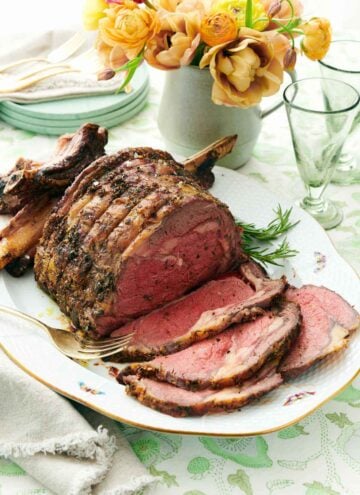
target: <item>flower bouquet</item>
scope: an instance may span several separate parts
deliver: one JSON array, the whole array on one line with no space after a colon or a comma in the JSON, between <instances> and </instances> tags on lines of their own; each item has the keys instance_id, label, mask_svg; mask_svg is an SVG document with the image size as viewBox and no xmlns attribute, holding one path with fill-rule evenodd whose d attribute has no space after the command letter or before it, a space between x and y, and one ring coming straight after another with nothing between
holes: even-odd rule
<instances>
[{"instance_id":1,"label":"flower bouquet","mask_svg":"<svg viewBox=\"0 0 360 495\"><path fill-rule=\"evenodd\" d=\"M330 22L323 18L302 19L303 9L300 0L88 0L84 13L85 27L98 30L96 45L99 54L106 68L102 73L101 77L112 77L116 71L126 71L120 90L129 90L131 78L144 59L152 67L166 71L165 84L159 109L158 126L168 150L179 155L188 156L207 146L211 142L226 135L238 134L237 143L230 156L223 158L218 164L237 169L249 160L260 132L262 118L278 107L279 102L265 112L258 105L263 97L273 95L279 91L285 71L293 71L299 52L314 61L325 56L331 40Z\"/></svg>"},{"instance_id":2,"label":"flower bouquet","mask_svg":"<svg viewBox=\"0 0 360 495\"><path fill-rule=\"evenodd\" d=\"M104 74L109 78L116 70L128 71L121 89L127 86L140 63L145 59L149 65L162 70L171 70L190 65L209 69L213 80L211 100L216 104L246 108L258 104L263 97L275 94L282 84L284 70L294 70L298 52L302 53L312 60L319 60L325 56L331 40L331 28L328 20L316 17L306 20L302 19L302 6L299 0L108 0L88 0L85 5L84 16L85 28L99 30L96 46L103 63L108 69ZM300 43L296 48L295 38L301 36Z\"/></svg>"}]
</instances>

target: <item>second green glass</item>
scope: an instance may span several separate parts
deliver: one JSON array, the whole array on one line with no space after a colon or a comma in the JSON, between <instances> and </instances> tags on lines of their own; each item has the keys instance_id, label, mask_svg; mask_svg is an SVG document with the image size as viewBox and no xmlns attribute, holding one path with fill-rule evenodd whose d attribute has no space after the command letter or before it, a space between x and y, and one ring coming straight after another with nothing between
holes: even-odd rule
<instances>
[{"instance_id":1,"label":"second green glass","mask_svg":"<svg viewBox=\"0 0 360 495\"><path fill-rule=\"evenodd\" d=\"M319 78L311 78L298 81L289 85L284 92L284 98L298 169L307 191L307 195L301 202L301 206L307 211L326 229L330 229L338 225L342 219L342 212L334 203L324 198L324 192L330 181L343 145L352 125L360 99L357 90L348 84L338 80Z\"/></svg>"}]
</instances>

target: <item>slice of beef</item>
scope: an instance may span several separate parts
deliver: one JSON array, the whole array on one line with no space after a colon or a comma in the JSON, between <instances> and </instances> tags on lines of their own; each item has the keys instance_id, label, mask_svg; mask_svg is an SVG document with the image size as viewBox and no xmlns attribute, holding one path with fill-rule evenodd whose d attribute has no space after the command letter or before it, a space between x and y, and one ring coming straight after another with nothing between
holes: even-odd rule
<instances>
[{"instance_id":1,"label":"slice of beef","mask_svg":"<svg viewBox=\"0 0 360 495\"><path fill-rule=\"evenodd\" d=\"M193 327L204 311L213 310L226 304L248 299L254 294L254 290L239 277L237 273L234 273L209 282L184 297L129 323L112 333L112 337L134 332L132 340L127 348L115 358L122 361L138 359L151 359L154 355L171 353L188 346L195 340L206 338L207 334L189 334L189 330Z\"/></svg>"},{"instance_id":2,"label":"slice of beef","mask_svg":"<svg viewBox=\"0 0 360 495\"><path fill-rule=\"evenodd\" d=\"M157 355L173 353L190 346L193 343L217 334L234 323L250 320L263 313L263 308L269 307L273 300L277 298L284 291L285 283L284 279L274 281L263 278L263 285L258 292L240 279L236 273L222 279L209 282L183 298L130 323L125 325L113 332L113 337L134 332L134 336L128 347L111 359L122 362L137 360L148 360ZM258 279L258 287L261 287L261 283Z\"/></svg>"},{"instance_id":3,"label":"slice of beef","mask_svg":"<svg viewBox=\"0 0 360 495\"><path fill-rule=\"evenodd\" d=\"M57 195L61 194L80 172L93 161L105 153L104 148L107 142L107 131L95 124L84 124L75 134L65 135L59 138L53 157L45 163L41 163L20 158L13 169L6 175L0 178L0 213L15 213L22 208L31 200L45 192Z\"/></svg>"},{"instance_id":4,"label":"slice of beef","mask_svg":"<svg viewBox=\"0 0 360 495\"><path fill-rule=\"evenodd\" d=\"M360 315L354 308L337 293L323 286L306 285L300 288L302 294L308 294L315 298L318 304L340 325L352 332L360 327ZM296 293L291 290L292 295Z\"/></svg>"},{"instance_id":5,"label":"slice of beef","mask_svg":"<svg viewBox=\"0 0 360 495\"><path fill-rule=\"evenodd\" d=\"M204 312L193 327L190 329L189 333L198 334L204 334L209 335L218 333L229 327L230 325L244 321L244 317L255 308L266 308L278 300L283 293L287 285L286 277L273 280L256 278L256 292L248 299L213 310Z\"/></svg>"},{"instance_id":6,"label":"slice of beef","mask_svg":"<svg viewBox=\"0 0 360 495\"><path fill-rule=\"evenodd\" d=\"M102 336L127 322L175 299L204 282L232 269L243 257L240 245L240 233L228 208L202 189L181 164L176 163L167 153L147 148L137 148L99 159L81 174L69 188L45 227L43 237L35 259L35 271L38 282L58 303L62 310L70 316L75 326ZM118 203L115 223L109 209L114 213L114 200Z\"/></svg>"},{"instance_id":7,"label":"slice of beef","mask_svg":"<svg viewBox=\"0 0 360 495\"><path fill-rule=\"evenodd\" d=\"M276 363L269 363L262 368L256 375L241 385L241 386L229 387L219 390L209 389L198 391L191 391L182 389L165 382L161 382L148 378L143 378L132 375L124 377L124 381L126 385L126 392L130 395L135 397L142 403L161 412L177 417L196 416L201 416L206 414L230 412L243 406L255 399L260 397L281 385L283 380L280 374L276 372Z\"/></svg>"},{"instance_id":8,"label":"slice of beef","mask_svg":"<svg viewBox=\"0 0 360 495\"><path fill-rule=\"evenodd\" d=\"M147 363L137 363L129 366L120 372L118 380L122 383L125 376L134 374L143 377L153 378L171 383L179 387L191 390L199 390L209 388L220 388L232 386L240 383L254 374L267 360L282 356L297 335L300 318L298 306L292 303L284 303L277 313L268 312L254 321L242 324L237 324L215 337L196 343L184 350L167 356L158 357Z\"/></svg>"},{"instance_id":9,"label":"slice of beef","mask_svg":"<svg viewBox=\"0 0 360 495\"><path fill-rule=\"evenodd\" d=\"M315 286L305 286L299 289L291 288L287 290L285 295L286 299L299 305L302 316L302 322L299 335L288 353L281 364L279 370L285 378L295 377L304 372L315 363L324 358L342 349L346 346L350 332L350 327L346 328L342 325L342 322L350 323L352 329L355 318L349 316L350 313L349 306L341 297L324 288L319 288L319 292ZM329 291L332 298L325 302L324 296L328 296ZM337 305L337 308L331 306L331 301Z\"/></svg>"}]
</instances>

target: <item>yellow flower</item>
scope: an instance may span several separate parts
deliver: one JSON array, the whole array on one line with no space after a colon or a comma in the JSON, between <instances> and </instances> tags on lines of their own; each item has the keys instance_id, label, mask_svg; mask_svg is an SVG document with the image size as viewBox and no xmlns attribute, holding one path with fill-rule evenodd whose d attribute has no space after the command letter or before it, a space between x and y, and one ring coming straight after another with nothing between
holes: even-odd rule
<instances>
[{"instance_id":1,"label":"yellow flower","mask_svg":"<svg viewBox=\"0 0 360 495\"><path fill-rule=\"evenodd\" d=\"M226 12L221 12L204 17L201 23L200 30L202 40L209 46L216 46L216 45L235 40L238 30L235 18L233 15Z\"/></svg>"},{"instance_id":2,"label":"yellow flower","mask_svg":"<svg viewBox=\"0 0 360 495\"><path fill-rule=\"evenodd\" d=\"M314 61L322 59L326 54L329 48L331 41L331 27L330 23L327 19L314 17L300 26L304 33L304 37L301 43L302 50L308 58Z\"/></svg>"},{"instance_id":3,"label":"yellow flower","mask_svg":"<svg viewBox=\"0 0 360 495\"><path fill-rule=\"evenodd\" d=\"M161 19L161 30L147 44L144 57L149 64L156 68L165 70L178 68L182 66L189 65L193 58L196 50L200 42L200 15L197 11L189 13L179 13L181 12L167 13Z\"/></svg>"},{"instance_id":4,"label":"yellow flower","mask_svg":"<svg viewBox=\"0 0 360 495\"><path fill-rule=\"evenodd\" d=\"M215 0L212 5L211 12L213 13L224 12L228 12L234 15L236 19L238 28L245 27L245 16L246 10L247 0ZM253 0L252 7L252 14L253 24L252 28L259 31L263 31L267 27L268 23L266 12L261 0ZM259 20L262 18L264 20Z\"/></svg>"},{"instance_id":5,"label":"yellow flower","mask_svg":"<svg viewBox=\"0 0 360 495\"><path fill-rule=\"evenodd\" d=\"M84 5L83 12L83 23L86 30L95 30L98 28L99 20L106 15L104 11L108 8L108 3L104 0L86 0Z\"/></svg>"},{"instance_id":6,"label":"yellow flower","mask_svg":"<svg viewBox=\"0 0 360 495\"><path fill-rule=\"evenodd\" d=\"M106 10L106 17L99 20L99 31L100 39L107 45L113 47L119 45L129 59L136 57L141 51L149 40L157 33L160 28L160 23L156 11L150 9L140 8L134 1L124 0L124 3L112 7Z\"/></svg>"},{"instance_id":7,"label":"yellow flower","mask_svg":"<svg viewBox=\"0 0 360 495\"><path fill-rule=\"evenodd\" d=\"M258 104L263 96L269 96L275 94L279 89L283 79L283 70L282 65L274 55L273 45L263 33L247 28L242 28L239 33L239 38L234 42L226 43L211 48L202 58L199 65L201 69L208 65L214 81L212 92L212 99L214 103L245 108Z\"/></svg>"}]
</instances>

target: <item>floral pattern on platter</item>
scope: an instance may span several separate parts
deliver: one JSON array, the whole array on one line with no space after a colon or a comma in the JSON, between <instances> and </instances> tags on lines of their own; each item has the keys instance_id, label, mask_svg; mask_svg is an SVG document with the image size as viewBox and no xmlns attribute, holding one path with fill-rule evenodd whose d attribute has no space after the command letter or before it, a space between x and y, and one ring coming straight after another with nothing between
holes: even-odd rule
<instances>
[{"instance_id":1,"label":"floral pattern on platter","mask_svg":"<svg viewBox=\"0 0 360 495\"><path fill-rule=\"evenodd\" d=\"M80 381L78 384L81 390L82 390L93 395L105 395L105 392L102 391L91 387L85 384L84 382Z\"/></svg>"},{"instance_id":2,"label":"floral pattern on platter","mask_svg":"<svg viewBox=\"0 0 360 495\"><path fill-rule=\"evenodd\" d=\"M286 406L287 406L294 403L295 402L302 399L307 396L312 395L313 395L317 392L313 391L303 391L293 394L287 398L283 405Z\"/></svg>"},{"instance_id":3,"label":"floral pattern on platter","mask_svg":"<svg viewBox=\"0 0 360 495\"><path fill-rule=\"evenodd\" d=\"M316 251L314 253L315 260L315 264L314 273L317 273L323 270L326 266L326 256L320 252Z\"/></svg>"}]
</instances>

